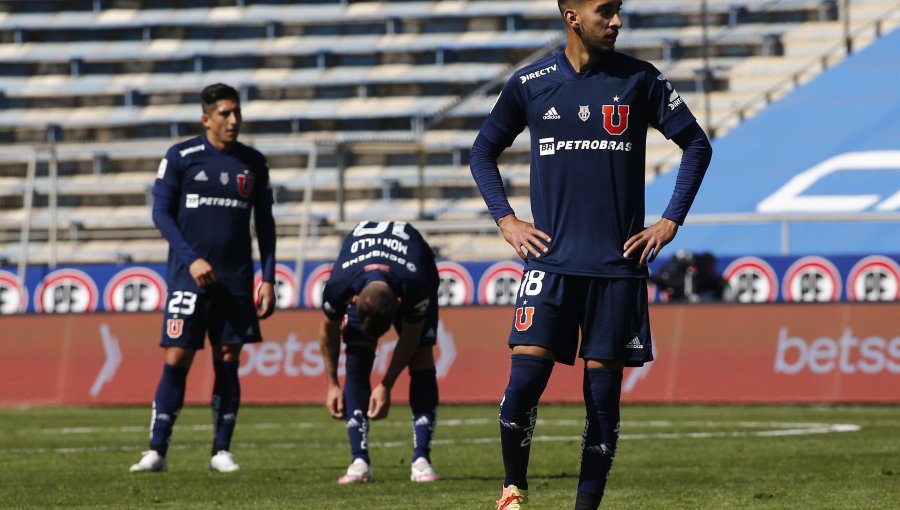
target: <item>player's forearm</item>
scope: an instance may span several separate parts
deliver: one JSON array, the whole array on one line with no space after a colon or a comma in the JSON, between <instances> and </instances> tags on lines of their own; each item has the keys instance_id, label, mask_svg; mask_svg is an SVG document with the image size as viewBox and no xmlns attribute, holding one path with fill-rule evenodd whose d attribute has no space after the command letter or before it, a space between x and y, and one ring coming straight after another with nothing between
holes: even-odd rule
<instances>
[{"instance_id":1,"label":"player's forearm","mask_svg":"<svg viewBox=\"0 0 900 510\"><path fill-rule=\"evenodd\" d=\"M478 188L495 221L497 221L503 217L513 213L505 191L497 162L500 153L502 153L503 147L493 143L480 132L472 147L470 158L470 170Z\"/></svg>"},{"instance_id":2,"label":"player's forearm","mask_svg":"<svg viewBox=\"0 0 900 510\"><path fill-rule=\"evenodd\" d=\"M152 213L153 222L175 253L186 267L190 267L199 257L184 237L177 224L176 219L176 211L173 200L168 194L158 193L155 191L153 195L154 199Z\"/></svg>"},{"instance_id":3,"label":"player's forearm","mask_svg":"<svg viewBox=\"0 0 900 510\"><path fill-rule=\"evenodd\" d=\"M706 135L696 122L672 138L684 150L676 179L674 191L669 203L662 216L675 222L679 225L683 223L695 198L712 157L712 148Z\"/></svg>"},{"instance_id":4,"label":"player's forearm","mask_svg":"<svg viewBox=\"0 0 900 510\"><path fill-rule=\"evenodd\" d=\"M275 282L276 248L276 232L275 223L270 207L267 211L255 211L255 218L257 237L257 242L259 250L262 276L264 281L271 282Z\"/></svg>"},{"instance_id":5,"label":"player's forearm","mask_svg":"<svg viewBox=\"0 0 900 510\"><path fill-rule=\"evenodd\" d=\"M402 331L392 355L388 368L382 381L383 385L388 388L392 388L403 369L408 365L419 345L424 321L417 323L412 323L404 322L402 325Z\"/></svg>"},{"instance_id":6,"label":"player's forearm","mask_svg":"<svg viewBox=\"0 0 900 510\"><path fill-rule=\"evenodd\" d=\"M340 351L340 323L326 319L321 322L320 329L319 342L321 351L325 365L325 373L329 384L338 385L337 371L337 367Z\"/></svg>"}]
</instances>

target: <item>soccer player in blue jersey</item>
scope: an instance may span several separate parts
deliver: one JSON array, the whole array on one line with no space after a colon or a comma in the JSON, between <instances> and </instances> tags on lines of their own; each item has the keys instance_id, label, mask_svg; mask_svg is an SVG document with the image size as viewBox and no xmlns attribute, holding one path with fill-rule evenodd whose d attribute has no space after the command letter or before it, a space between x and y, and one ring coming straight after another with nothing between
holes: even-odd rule
<instances>
[{"instance_id":1,"label":"soccer player in blue jersey","mask_svg":"<svg viewBox=\"0 0 900 510\"><path fill-rule=\"evenodd\" d=\"M261 153L237 141L242 120L238 92L230 86L220 83L205 87L201 93L203 134L172 146L160 163L153 189L153 221L169 244L167 275L168 290L160 345L165 349L165 362L153 403L150 448L130 470L135 473L167 471L166 455L174 423L183 405L188 372L197 350L203 348L206 334L210 338L215 376L212 400L214 436L209 470L219 472L233 472L239 469L229 450L240 402L239 359L243 343L261 342L259 321L274 312L275 227L267 161ZM251 213L255 221L263 278L256 306L253 292L253 265L250 227Z\"/></svg>"},{"instance_id":2,"label":"soccer player in blue jersey","mask_svg":"<svg viewBox=\"0 0 900 510\"><path fill-rule=\"evenodd\" d=\"M661 73L650 64L613 51L621 25L620 0L558 0L558 5L568 31L565 50L516 71L505 86L473 145L470 162L474 178L506 241L527 261L519 291L509 343L512 349L510 378L500 406L500 432L505 475L504 487L497 509L519 509L527 499L527 467L539 400L556 362L573 365L576 355L585 360L583 391L586 413L581 465L575 509L594 509L599 506L616 450L619 433L619 407L623 367L640 365L652 360L648 308L646 265L673 239L696 194L713 152L706 136L679 95ZM661 220L644 228L645 150L648 125L657 129L684 150L673 196ZM531 203L534 224L520 220L508 204L496 159L527 126L531 137Z\"/></svg>"},{"instance_id":3,"label":"soccer player in blue jersey","mask_svg":"<svg viewBox=\"0 0 900 510\"><path fill-rule=\"evenodd\" d=\"M320 328L320 344L325 362L328 387L325 406L334 419L345 420L351 449L351 463L337 483L346 484L374 481L368 449L369 420L385 419L389 412L391 389L404 368L409 367L409 403L412 410L413 436L414 441L411 462L411 480L415 482L431 482L439 480L431 465L430 450L436 422L438 391L433 351L438 327L437 295L439 280L433 252L418 231L404 221L364 222L358 224L346 238L323 292L323 311L325 315ZM378 340L392 325L396 328L399 337L382 381L372 390L370 379ZM345 378L343 391L338 380L338 364L342 337L345 343Z\"/></svg>"}]
</instances>

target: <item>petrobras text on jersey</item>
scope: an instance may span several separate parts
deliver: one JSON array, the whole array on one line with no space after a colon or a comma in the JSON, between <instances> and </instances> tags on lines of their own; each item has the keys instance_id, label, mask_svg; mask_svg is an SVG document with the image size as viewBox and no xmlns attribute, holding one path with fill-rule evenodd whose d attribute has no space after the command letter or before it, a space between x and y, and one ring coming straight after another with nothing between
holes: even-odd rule
<instances>
[{"instance_id":1,"label":"petrobras text on jersey","mask_svg":"<svg viewBox=\"0 0 900 510\"><path fill-rule=\"evenodd\" d=\"M201 206L211 206L235 208L240 208L245 209L249 208L249 202L230 198L214 197L202 197L197 194L187 194L185 197L185 208L197 208Z\"/></svg>"},{"instance_id":2,"label":"petrobras text on jersey","mask_svg":"<svg viewBox=\"0 0 900 510\"><path fill-rule=\"evenodd\" d=\"M540 156L553 155L558 151L579 150L609 150L630 152L632 148L632 142L621 142L605 140L556 140L553 138L541 138L539 141L539 152Z\"/></svg>"},{"instance_id":3,"label":"petrobras text on jersey","mask_svg":"<svg viewBox=\"0 0 900 510\"><path fill-rule=\"evenodd\" d=\"M520 76L521 83L524 84L528 81L535 78L549 74L549 73L557 71L557 66L555 63L554 65L541 69L537 71Z\"/></svg>"}]
</instances>

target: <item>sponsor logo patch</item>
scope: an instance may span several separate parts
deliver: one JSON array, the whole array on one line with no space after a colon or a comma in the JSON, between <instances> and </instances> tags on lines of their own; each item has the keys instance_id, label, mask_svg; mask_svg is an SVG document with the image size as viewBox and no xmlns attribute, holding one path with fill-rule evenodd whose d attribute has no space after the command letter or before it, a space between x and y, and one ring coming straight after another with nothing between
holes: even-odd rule
<instances>
[{"instance_id":1,"label":"sponsor logo patch","mask_svg":"<svg viewBox=\"0 0 900 510\"><path fill-rule=\"evenodd\" d=\"M535 78L546 75L557 70L557 66L555 63L554 65L541 69L537 71L520 76L521 83L524 84L528 81Z\"/></svg>"},{"instance_id":2,"label":"sponsor logo patch","mask_svg":"<svg viewBox=\"0 0 900 510\"><path fill-rule=\"evenodd\" d=\"M555 107L551 107L543 116L543 120L557 120L561 119L561 115L558 112Z\"/></svg>"},{"instance_id":3,"label":"sponsor logo patch","mask_svg":"<svg viewBox=\"0 0 900 510\"><path fill-rule=\"evenodd\" d=\"M636 336L630 340L626 345L627 350L628 349L643 349L644 347L637 336Z\"/></svg>"},{"instance_id":4,"label":"sponsor logo patch","mask_svg":"<svg viewBox=\"0 0 900 510\"><path fill-rule=\"evenodd\" d=\"M167 167L167 159L163 158L162 158L158 167L157 173L156 176L157 179L163 179L165 175Z\"/></svg>"},{"instance_id":5,"label":"sponsor logo patch","mask_svg":"<svg viewBox=\"0 0 900 510\"><path fill-rule=\"evenodd\" d=\"M555 138L540 138L539 141L539 153L541 156L548 155L555 155Z\"/></svg>"}]
</instances>

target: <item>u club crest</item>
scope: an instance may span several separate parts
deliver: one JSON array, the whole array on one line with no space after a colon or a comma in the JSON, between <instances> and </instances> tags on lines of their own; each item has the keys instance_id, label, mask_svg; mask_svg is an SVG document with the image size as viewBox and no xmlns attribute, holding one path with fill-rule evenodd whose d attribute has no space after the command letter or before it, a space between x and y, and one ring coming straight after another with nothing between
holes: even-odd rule
<instances>
[{"instance_id":1,"label":"u club crest","mask_svg":"<svg viewBox=\"0 0 900 510\"><path fill-rule=\"evenodd\" d=\"M611 135L621 135L627 130L628 124L628 118L630 109L629 105L603 105L602 109L604 129Z\"/></svg>"},{"instance_id":2,"label":"u club crest","mask_svg":"<svg viewBox=\"0 0 900 510\"><path fill-rule=\"evenodd\" d=\"M589 119L590 115L589 105L579 105L579 109L578 116L582 121L586 121Z\"/></svg>"},{"instance_id":3,"label":"u club crest","mask_svg":"<svg viewBox=\"0 0 900 510\"><path fill-rule=\"evenodd\" d=\"M253 191L254 177L246 174L238 174L237 177L238 192L242 197L247 198L251 195Z\"/></svg>"}]
</instances>

